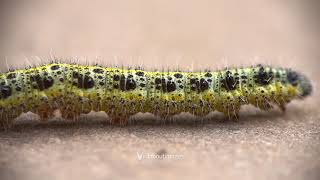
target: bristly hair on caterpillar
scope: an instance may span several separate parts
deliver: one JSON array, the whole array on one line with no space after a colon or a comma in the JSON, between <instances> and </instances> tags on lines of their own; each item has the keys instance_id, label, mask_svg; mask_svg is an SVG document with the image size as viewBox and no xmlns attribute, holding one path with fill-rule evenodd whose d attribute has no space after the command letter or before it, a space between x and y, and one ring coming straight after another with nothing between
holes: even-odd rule
<instances>
[{"instance_id":1,"label":"bristly hair on caterpillar","mask_svg":"<svg viewBox=\"0 0 320 180\"><path fill-rule=\"evenodd\" d=\"M54 62L48 64L15 70L0 74L0 123L5 127L12 125L13 120L22 113L31 112L38 114L43 121L53 117L54 111L60 110L62 117L66 119L76 119L83 113L88 113L92 111L105 111L113 123L126 124L129 117L139 112L149 112L164 119L185 111L197 116L204 116L215 110L224 113L229 119L238 119L240 109L242 105L251 104L262 110L269 110L276 106L280 107L284 112L287 103L294 99L301 99L308 96L312 93L312 84L306 76L290 69L276 68L261 65L238 68L229 68L224 70L196 72L168 71L145 71L140 68L136 69L131 69L93 65L81 65L74 63L62 63Z\"/></svg>"}]
</instances>

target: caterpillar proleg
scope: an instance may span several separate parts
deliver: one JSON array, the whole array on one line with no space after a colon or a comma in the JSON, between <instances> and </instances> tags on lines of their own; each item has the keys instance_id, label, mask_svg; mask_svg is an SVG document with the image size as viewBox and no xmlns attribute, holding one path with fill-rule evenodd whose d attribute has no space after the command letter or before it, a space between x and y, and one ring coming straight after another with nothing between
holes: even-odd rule
<instances>
[{"instance_id":1,"label":"caterpillar proleg","mask_svg":"<svg viewBox=\"0 0 320 180\"><path fill-rule=\"evenodd\" d=\"M312 93L312 85L307 77L291 69L279 68L273 68L269 66L260 65L248 67L223 69L225 70L194 72L168 71L146 71L139 69L132 69L61 63L51 63L40 66L14 70L0 74L0 122L4 125L10 125L16 117L25 112L32 112L37 114L44 120L52 117L55 110L60 109L63 118L70 119L77 119L81 113L88 113L92 111L105 111L114 123L125 124L130 116L140 112L150 112L157 116L164 118L183 112L188 112L197 116L203 116L213 111L223 112L229 118L238 118L241 105L251 104L262 110L268 110L278 106L285 111L285 105L294 99L302 99Z\"/></svg>"}]
</instances>

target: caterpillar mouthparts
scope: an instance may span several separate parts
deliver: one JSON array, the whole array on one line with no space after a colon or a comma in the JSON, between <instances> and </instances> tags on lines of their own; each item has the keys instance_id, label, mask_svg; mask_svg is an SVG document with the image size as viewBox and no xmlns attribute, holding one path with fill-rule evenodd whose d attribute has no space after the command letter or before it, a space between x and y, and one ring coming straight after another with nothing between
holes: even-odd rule
<instances>
[{"instance_id":1,"label":"caterpillar mouthparts","mask_svg":"<svg viewBox=\"0 0 320 180\"><path fill-rule=\"evenodd\" d=\"M115 123L126 123L129 117L139 112L149 112L164 118L183 112L189 112L197 116L203 116L215 110L222 112L230 118L238 118L240 107L246 104L251 104L262 110L268 110L278 106L285 111L285 105L294 99L304 98L312 93L312 85L307 77L293 70L260 65L242 68L232 68L223 70L198 72L162 71L146 71L138 69L130 69L61 63L52 63L40 66L24 69L20 69L0 74L0 122L5 126L11 125L14 119L24 112L32 112L38 114L43 121L52 117L55 110L60 109L63 118L70 119L77 119L81 113L88 113L92 111L105 111Z\"/></svg>"}]
</instances>

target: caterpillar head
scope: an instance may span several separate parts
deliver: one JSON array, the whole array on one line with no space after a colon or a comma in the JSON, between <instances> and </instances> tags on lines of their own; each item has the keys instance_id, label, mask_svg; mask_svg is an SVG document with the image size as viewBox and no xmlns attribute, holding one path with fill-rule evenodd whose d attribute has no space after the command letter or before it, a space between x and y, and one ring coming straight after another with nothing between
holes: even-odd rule
<instances>
[{"instance_id":1,"label":"caterpillar head","mask_svg":"<svg viewBox=\"0 0 320 180\"><path fill-rule=\"evenodd\" d=\"M300 95L303 99L304 98L312 94L313 89L312 84L309 78L308 78L304 75L295 71L293 71L289 69L288 71L287 69L287 79L288 81L291 85L299 87L300 91Z\"/></svg>"}]
</instances>

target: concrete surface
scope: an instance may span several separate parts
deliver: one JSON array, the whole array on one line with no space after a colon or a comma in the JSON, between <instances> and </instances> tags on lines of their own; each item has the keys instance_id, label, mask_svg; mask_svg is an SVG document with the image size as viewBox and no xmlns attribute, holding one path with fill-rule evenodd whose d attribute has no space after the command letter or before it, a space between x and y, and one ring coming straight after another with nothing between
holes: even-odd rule
<instances>
[{"instance_id":1,"label":"concrete surface","mask_svg":"<svg viewBox=\"0 0 320 180\"><path fill-rule=\"evenodd\" d=\"M1 29L0 43L1 69L5 71L8 65L15 67L41 63L51 56L78 59L77 61L102 62L106 64L142 65L147 68L163 67L187 69L216 68L260 63L291 67L306 74L314 82L315 88L320 79L319 68L320 49L319 40L318 7L316 1L280 1L274 0L248 1L188 1L176 0L152 1L148 0L134 1L93 1L89 4L84 1L33 1L2 1L0 17ZM277 110L267 113L248 107L244 109L239 122L224 121L220 114L214 114L209 120L202 123L158 124L149 125L141 124L124 127L115 127L94 120L104 118L92 116L78 123L52 122L48 124L27 123L30 117L23 116L15 127L6 131L0 131L0 179L173 179L320 179L320 133L319 94L316 90L313 95L303 101L296 101L290 104L286 113L282 114ZM156 159L148 158L147 154L155 154L166 159ZM145 155L143 159L139 160L141 154Z\"/></svg>"}]
</instances>

